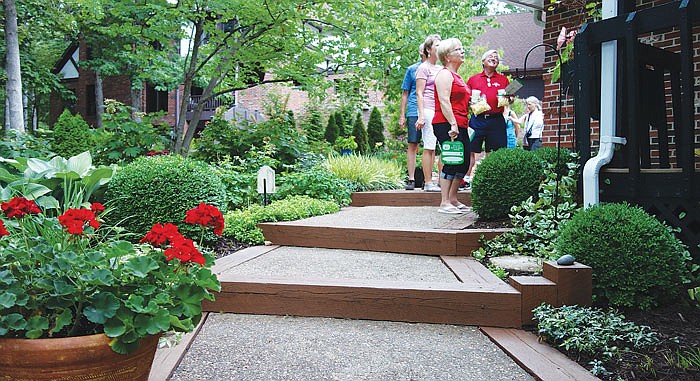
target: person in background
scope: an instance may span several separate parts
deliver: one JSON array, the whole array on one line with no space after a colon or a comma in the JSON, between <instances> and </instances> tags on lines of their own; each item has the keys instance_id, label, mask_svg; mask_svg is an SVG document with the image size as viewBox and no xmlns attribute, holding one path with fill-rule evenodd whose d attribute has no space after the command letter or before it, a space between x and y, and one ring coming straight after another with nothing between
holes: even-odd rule
<instances>
[{"instance_id":1,"label":"person in background","mask_svg":"<svg viewBox=\"0 0 700 381\"><path fill-rule=\"evenodd\" d=\"M536 150L542 147L542 134L544 126L544 115L541 109L541 104L538 98L533 96L531 96L525 99L526 107L526 113L519 118L510 118L513 122L521 125L524 132L523 145L524 149L529 150Z\"/></svg>"},{"instance_id":2,"label":"person in background","mask_svg":"<svg viewBox=\"0 0 700 381\"><path fill-rule=\"evenodd\" d=\"M455 38L450 38L440 42L437 52L438 56L445 67L436 74L435 82L436 104L433 121L433 129L438 141L441 146L444 142L458 140L464 144L464 163L457 165L444 164L440 174L441 202L438 212L452 214L463 213L469 208L457 200L457 195L461 181L466 175L469 168L470 158L468 130L469 116L469 100L471 96L471 90L457 72L465 58L465 51L460 40Z\"/></svg>"},{"instance_id":3,"label":"person in background","mask_svg":"<svg viewBox=\"0 0 700 381\"><path fill-rule=\"evenodd\" d=\"M440 186L436 183L432 181L432 171L435 160L435 151L437 140L433 131L432 120L435 113L435 101L434 90L435 76L443 67L437 64L437 50L441 39L439 35L434 34L427 37L423 44L426 59L418 68L416 72L416 93L417 99L418 117L415 128L421 131L423 143L422 165L425 181L424 190L430 192L440 192Z\"/></svg>"},{"instance_id":4,"label":"person in background","mask_svg":"<svg viewBox=\"0 0 700 381\"><path fill-rule=\"evenodd\" d=\"M508 104L503 107L503 115L506 121L507 148L517 148L517 136L520 134L519 129L519 124L516 125L512 118L518 118L515 112L511 110L510 104L512 104L514 100L511 97Z\"/></svg>"},{"instance_id":5,"label":"person in background","mask_svg":"<svg viewBox=\"0 0 700 381\"><path fill-rule=\"evenodd\" d=\"M466 83L472 90L479 90L481 95L484 96L491 109L469 119L469 125L474 131L474 135L470 145L472 156L468 175L472 176L473 168L475 160L475 154L482 152L482 146L485 142L485 149L487 153L507 146L506 123L503 113L503 107L498 107L498 91L503 90L508 86L509 82L507 77L497 72L497 68L500 62L500 56L497 50L489 50L481 56L483 72L471 76Z\"/></svg>"},{"instance_id":6,"label":"person in background","mask_svg":"<svg viewBox=\"0 0 700 381\"><path fill-rule=\"evenodd\" d=\"M402 94L400 105L400 109L399 126L402 128L407 127L408 131L407 140L408 140L407 157L408 181L405 190L415 190L415 174L416 158L418 147L418 143L420 138L416 129L415 124L418 118L418 114L416 94L416 79L415 75L418 67L426 58L424 54L423 44L420 44L419 51L421 61L410 65L407 69L401 86Z\"/></svg>"}]
</instances>

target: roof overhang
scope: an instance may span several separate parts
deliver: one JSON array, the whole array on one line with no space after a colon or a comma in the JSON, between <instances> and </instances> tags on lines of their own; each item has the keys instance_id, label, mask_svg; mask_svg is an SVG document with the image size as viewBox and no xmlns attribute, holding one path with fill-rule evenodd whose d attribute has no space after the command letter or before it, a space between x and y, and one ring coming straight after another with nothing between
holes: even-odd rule
<instances>
[{"instance_id":1,"label":"roof overhang","mask_svg":"<svg viewBox=\"0 0 700 381\"><path fill-rule=\"evenodd\" d=\"M532 10L540 11L544 11L544 0L499 0L501 1L512 4L516 6Z\"/></svg>"}]
</instances>

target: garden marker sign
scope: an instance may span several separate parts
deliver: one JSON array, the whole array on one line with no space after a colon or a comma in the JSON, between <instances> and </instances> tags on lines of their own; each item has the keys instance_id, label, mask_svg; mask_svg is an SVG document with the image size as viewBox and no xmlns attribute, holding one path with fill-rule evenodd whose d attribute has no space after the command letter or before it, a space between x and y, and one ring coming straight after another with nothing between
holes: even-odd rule
<instances>
[{"instance_id":1,"label":"garden marker sign","mask_svg":"<svg viewBox=\"0 0 700 381\"><path fill-rule=\"evenodd\" d=\"M257 191L259 194L263 194L263 205L267 205L267 193L275 193L275 171L271 167L267 166L262 166L258 172L257 179Z\"/></svg>"}]
</instances>

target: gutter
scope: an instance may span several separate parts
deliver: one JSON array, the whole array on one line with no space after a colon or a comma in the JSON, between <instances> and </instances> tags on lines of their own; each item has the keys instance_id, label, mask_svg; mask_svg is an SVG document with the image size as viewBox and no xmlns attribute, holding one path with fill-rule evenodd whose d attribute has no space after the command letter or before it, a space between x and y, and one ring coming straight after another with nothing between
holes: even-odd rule
<instances>
[{"instance_id":1,"label":"gutter","mask_svg":"<svg viewBox=\"0 0 700 381\"><path fill-rule=\"evenodd\" d=\"M599 204L599 174L601 167L609 163L613 156L615 144L626 144L626 138L616 136L617 74L617 40L603 42L601 46L601 105L600 128L600 146L597 155L586 162L583 171L583 203L585 208ZM617 16L617 1L609 0L603 0L602 9L603 19Z\"/></svg>"}]
</instances>

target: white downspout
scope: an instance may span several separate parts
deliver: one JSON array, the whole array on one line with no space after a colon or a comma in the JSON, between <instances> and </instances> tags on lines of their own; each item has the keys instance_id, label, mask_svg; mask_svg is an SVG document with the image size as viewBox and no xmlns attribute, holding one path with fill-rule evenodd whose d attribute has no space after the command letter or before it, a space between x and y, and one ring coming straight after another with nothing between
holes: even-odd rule
<instances>
[{"instance_id":1,"label":"white downspout","mask_svg":"<svg viewBox=\"0 0 700 381\"><path fill-rule=\"evenodd\" d=\"M609 163L613 156L614 150L614 144L626 144L626 138L615 136L616 132L617 72L617 40L603 42L601 48L601 86L600 141L598 154L586 162L583 171L583 198L584 208L599 204L599 174L601 167ZM603 0L602 9L602 15L604 19L618 16L617 0Z\"/></svg>"}]
</instances>

